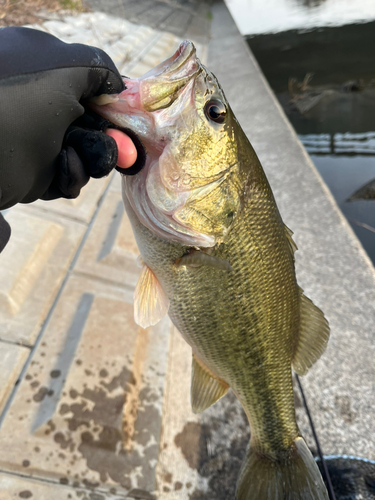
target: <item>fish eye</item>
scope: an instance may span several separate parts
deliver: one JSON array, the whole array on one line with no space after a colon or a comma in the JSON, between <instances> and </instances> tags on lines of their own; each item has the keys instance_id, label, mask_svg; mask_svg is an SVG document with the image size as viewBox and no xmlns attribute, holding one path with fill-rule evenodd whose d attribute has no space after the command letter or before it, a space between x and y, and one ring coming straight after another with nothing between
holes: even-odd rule
<instances>
[{"instance_id":1,"label":"fish eye","mask_svg":"<svg viewBox=\"0 0 375 500\"><path fill-rule=\"evenodd\" d=\"M221 123L225 122L227 110L226 112L226 106L219 100L209 100L205 105L205 109L204 107L205 114L208 119L217 123Z\"/></svg>"}]
</instances>

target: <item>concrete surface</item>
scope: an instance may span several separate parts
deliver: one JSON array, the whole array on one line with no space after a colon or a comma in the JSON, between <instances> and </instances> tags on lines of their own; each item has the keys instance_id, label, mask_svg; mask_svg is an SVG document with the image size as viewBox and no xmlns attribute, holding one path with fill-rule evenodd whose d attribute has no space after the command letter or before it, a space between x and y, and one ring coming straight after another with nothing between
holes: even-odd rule
<instances>
[{"instance_id":1,"label":"concrete surface","mask_svg":"<svg viewBox=\"0 0 375 500\"><path fill-rule=\"evenodd\" d=\"M10 242L1 254L0 303L0 339L10 342L29 346L33 346L60 286L65 277L72 259L84 234L86 226L67 217L63 217L52 211L40 211L30 207L21 206L8 211L6 217L12 228L12 236Z\"/></svg>"},{"instance_id":2,"label":"concrete surface","mask_svg":"<svg viewBox=\"0 0 375 500\"><path fill-rule=\"evenodd\" d=\"M29 349L25 347L3 342L0 342L0 357L1 361L0 368L0 413L4 408L4 406L13 388L29 354Z\"/></svg>"},{"instance_id":3,"label":"concrete surface","mask_svg":"<svg viewBox=\"0 0 375 500\"><path fill-rule=\"evenodd\" d=\"M0 448L7 451L0 456L0 469L9 472L27 473L34 477L81 487L94 486L97 492L110 492L111 488L125 496L134 487L147 491L155 491L155 471L158 455L169 330L168 319L145 331L136 325L133 318L132 293L116 286L104 284L95 279L71 276L56 307L42 338L3 422L0 434Z\"/></svg>"},{"instance_id":4,"label":"concrete surface","mask_svg":"<svg viewBox=\"0 0 375 500\"><path fill-rule=\"evenodd\" d=\"M200 0L129 0L87 0L88 5L94 10L108 13L135 23L149 26L162 31L167 31L176 35L180 38L194 39L196 42L205 43L208 39L210 31L210 1Z\"/></svg>"},{"instance_id":5,"label":"concrete surface","mask_svg":"<svg viewBox=\"0 0 375 500\"><path fill-rule=\"evenodd\" d=\"M106 179L90 182L76 201L41 202L11 209L5 216L11 221L14 236L0 260L0 354L2 358L0 404L0 500L27 498L77 498L95 500L127 498L181 500L226 500L233 497L235 484L249 436L247 421L232 392L200 416L192 414L189 399L191 350L166 319L158 326L143 331L132 322L132 294L138 274L135 243L121 205L118 173ZM126 75L138 76L171 55L182 37L188 36L197 42L198 53L217 76L237 116L261 160L275 194L284 221L295 233L298 278L307 295L324 310L332 326L332 337L326 354L302 381L325 455L342 453L375 459L374 322L375 284L373 267L283 114L223 3L212 5L212 28L207 3L120 0L104 2L89 1L117 17L100 12L49 20L40 27L68 41L78 41L104 47ZM297 421L313 452L315 445L300 395L296 390Z\"/></svg>"},{"instance_id":6,"label":"concrete surface","mask_svg":"<svg viewBox=\"0 0 375 500\"><path fill-rule=\"evenodd\" d=\"M136 262L139 252L134 238L129 220L124 211L120 186L120 175L115 175L109 191L103 201L103 205L93 225L75 266L75 272L93 276L105 281L110 281L119 285L135 288L140 272L140 269Z\"/></svg>"}]
</instances>

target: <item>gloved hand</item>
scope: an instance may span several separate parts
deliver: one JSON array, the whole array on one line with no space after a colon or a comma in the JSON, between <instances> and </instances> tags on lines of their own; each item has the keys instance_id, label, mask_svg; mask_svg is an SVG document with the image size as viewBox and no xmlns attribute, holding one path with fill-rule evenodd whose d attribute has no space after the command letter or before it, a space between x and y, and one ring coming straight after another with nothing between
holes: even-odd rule
<instances>
[{"instance_id":1,"label":"gloved hand","mask_svg":"<svg viewBox=\"0 0 375 500\"><path fill-rule=\"evenodd\" d=\"M116 141L102 132L111 124L92 113L86 115L84 106L89 98L97 95L120 92L125 88L122 79L108 55L99 49L79 44L67 44L46 33L32 29L11 27L0 29L0 211L19 202L28 203L38 199L75 198L91 177L101 177L107 175L116 165L118 154ZM143 166L145 158L144 149L138 138L128 131L139 153L135 166L121 173L136 174ZM80 116L80 121L70 126Z\"/></svg>"},{"instance_id":2,"label":"gloved hand","mask_svg":"<svg viewBox=\"0 0 375 500\"><path fill-rule=\"evenodd\" d=\"M11 231L9 224L5 220L2 215L0 212L0 254L6 245L10 237Z\"/></svg>"}]
</instances>

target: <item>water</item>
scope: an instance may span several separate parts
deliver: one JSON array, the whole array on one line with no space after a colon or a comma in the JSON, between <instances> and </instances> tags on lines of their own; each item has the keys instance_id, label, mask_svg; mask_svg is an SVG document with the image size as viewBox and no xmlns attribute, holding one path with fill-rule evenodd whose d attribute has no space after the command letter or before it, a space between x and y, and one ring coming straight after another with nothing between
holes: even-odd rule
<instances>
[{"instance_id":1,"label":"water","mask_svg":"<svg viewBox=\"0 0 375 500\"><path fill-rule=\"evenodd\" d=\"M375 0L252 0L225 0L242 34L246 35L251 34L272 33L295 29L309 29L317 27L332 26L364 22L375 20Z\"/></svg>"},{"instance_id":2,"label":"water","mask_svg":"<svg viewBox=\"0 0 375 500\"><path fill-rule=\"evenodd\" d=\"M350 223L354 231L375 265L375 202L361 200L349 202L347 200L354 190L358 189L367 182L375 178L375 160L374 156L364 157L357 155L354 157L327 155L311 156L315 164L335 198L340 208Z\"/></svg>"},{"instance_id":3,"label":"water","mask_svg":"<svg viewBox=\"0 0 375 500\"><path fill-rule=\"evenodd\" d=\"M375 21L359 24L353 24L335 27L322 27L312 30L292 30L276 33L247 36L247 40L260 66L283 108L316 166L371 259L375 264L375 201L348 201L349 197L363 185L375 178ZM279 0L281 4L296 5L292 0ZM326 0L325 4L336 5L334 1ZM353 10L359 3L352 0ZM306 7L299 6L301 13ZM375 0L372 4L375 15ZM317 9L324 4L318 2ZM369 8L365 2L360 5Z\"/></svg>"}]
</instances>

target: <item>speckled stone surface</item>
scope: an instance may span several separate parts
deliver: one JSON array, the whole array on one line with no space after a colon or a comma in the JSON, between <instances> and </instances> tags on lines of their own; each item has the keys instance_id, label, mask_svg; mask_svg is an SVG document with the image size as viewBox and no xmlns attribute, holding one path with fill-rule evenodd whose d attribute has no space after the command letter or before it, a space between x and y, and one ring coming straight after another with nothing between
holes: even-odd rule
<instances>
[{"instance_id":1,"label":"speckled stone surface","mask_svg":"<svg viewBox=\"0 0 375 500\"><path fill-rule=\"evenodd\" d=\"M93 487L96 491L110 494L113 489L124 495L135 488L148 492L155 490L155 470L158 458L165 379L168 350L169 322L167 317L157 325L144 330L134 323L132 292L119 287L102 283L98 280L73 275L69 279L40 343L33 354L13 402L6 415L0 430L0 447L3 451L0 458L0 470L32 476L80 488Z\"/></svg>"},{"instance_id":2,"label":"speckled stone surface","mask_svg":"<svg viewBox=\"0 0 375 500\"><path fill-rule=\"evenodd\" d=\"M4 474L0 473L0 500L19 500L23 499L38 500L107 500L105 496L86 488L75 488L65 485L63 481L59 481L54 483L43 482L31 478L23 477L16 475ZM125 498L137 498L135 497L125 497L119 494L111 495L112 500L121 500Z\"/></svg>"}]
</instances>

